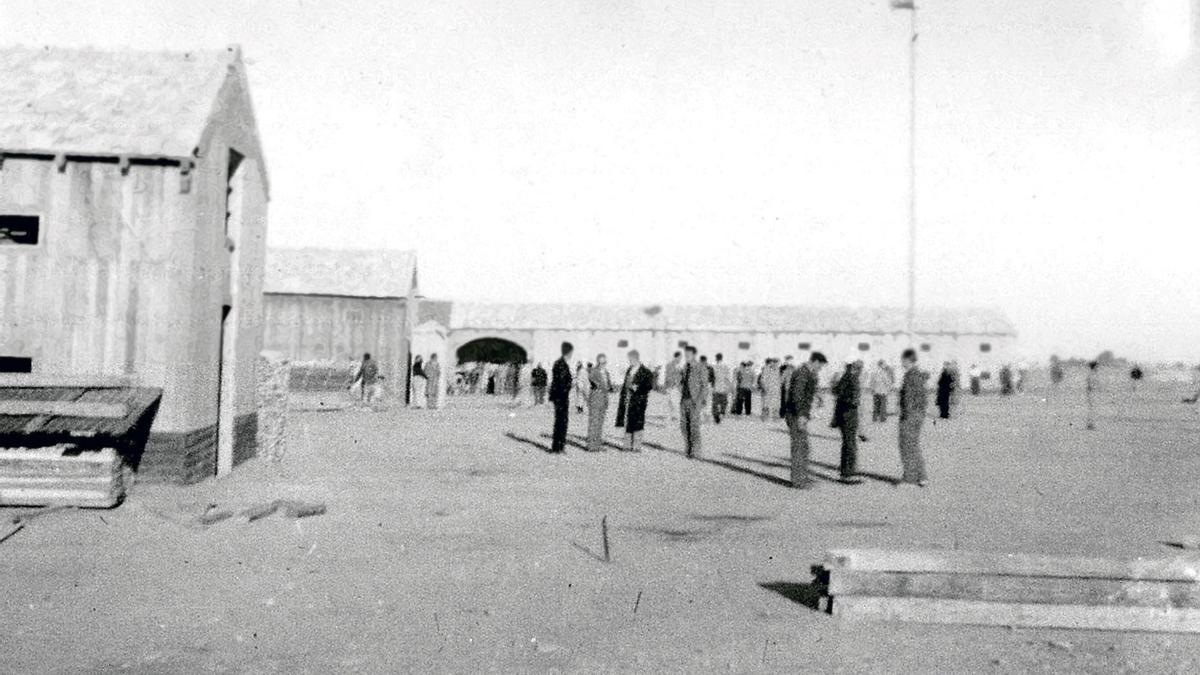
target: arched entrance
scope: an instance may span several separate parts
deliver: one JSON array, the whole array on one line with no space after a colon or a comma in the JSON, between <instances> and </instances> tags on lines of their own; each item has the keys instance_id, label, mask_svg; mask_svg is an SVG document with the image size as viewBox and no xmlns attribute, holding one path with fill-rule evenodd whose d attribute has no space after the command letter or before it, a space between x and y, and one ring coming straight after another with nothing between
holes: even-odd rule
<instances>
[{"instance_id":1,"label":"arched entrance","mask_svg":"<svg viewBox=\"0 0 1200 675\"><path fill-rule=\"evenodd\" d=\"M485 363L504 364L516 362L523 363L528 359L526 349L515 343L505 339L488 337L472 340L459 347L456 351L457 364L473 363Z\"/></svg>"}]
</instances>

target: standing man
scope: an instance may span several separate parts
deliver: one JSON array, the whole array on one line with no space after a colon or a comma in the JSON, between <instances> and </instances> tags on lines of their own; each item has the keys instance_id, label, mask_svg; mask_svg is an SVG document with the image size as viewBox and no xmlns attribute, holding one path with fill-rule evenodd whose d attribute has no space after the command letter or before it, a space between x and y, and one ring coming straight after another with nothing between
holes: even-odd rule
<instances>
[{"instance_id":1,"label":"standing man","mask_svg":"<svg viewBox=\"0 0 1200 675\"><path fill-rule=\"evenodd\" d=\"M746 361L741 363L736 375L736 384L737 388L734 409L734 415L751 415L752 394L755 378L752 362Z\"/></svg>"},{"instance_id":2,"label":"standing man","mask_svg":"<svg viewBox=\"0 0 1200 675\"><path fill-rule=\"evenodd\" d=\"M779 408L776 410L781 418L783 408L786 401L786 388L790 380L795 368L792 355L787 355L784 360L780 370L780 385Z\"/></svg>"},{"instance_id":3,"label":"standing man","mask_svg":"<svg viewBox=\"0 0 1200 675\"><path fill-rule=\"evenodd\" d=\"M820 352L813 352L808 362L795 370L787 384L784 411L790 438L791 464L791 479L792 487L798 489L807 489L813 486L808 469L809 443L807 426L811 418L812 409L818 385L819 372L828 359Z\"/></svg>"},{"instance_id":4,"label":"standing man","mask_svg":"<svg viewBox=\"0 0 1200 675\"><path fill-rule=\"evenodd\" d=\"M861 394L861 373L863 365L861 360L856 359L846 364L845 371L835 386L833 393L835 397L834 426L840 430L842 440L840 464L840 477L843 482L849 484L861 484L861 479L857 477L857 457L859 417L859 406Z\"/></svg>"},{"instance_id":5,"label":"standing man","mask_svg":"<svg viewBox=\"0 0 1200 675\"><path fill-rule=\"evenodd\" d=\"M545 401L546 391L548 380L548 373L539 361L531 374L531 387L533 391L534 405L542 405Z\"/></svg>"},{"instance_id":6,"label":"standing man","mask_svg":"<svg viewBox=\"0 0 1200 675\"><path fill-rule=\"evenodd\" d=\"M1013 370L1007 363L1000 368L999 376L1002 396L1008 396L1014 394Z\"/></svg>"},{"instance_id":7,"label":"standing man","mask_svg":"<svg viewBox=\"0 0 1200 675\"><path fill-rule=\"evenodd\" d=\"M377 397L378 380L379 380L378 366L369 353L364 353L361 363L349 388L353 389L356 384L361 384L360 397L360 403L367 405L372 404Z\"/></svg>"},{"instance_id":8,"label":"standing man","mask_svg":"<svg viewBox=\"0 0 1200 675\"><path fill-rule=\"evenodd\" d=\"M425 366L425 375L427 379L426 388L426 396L429 409L439 409L441 406L441 395L443 388L441 382L441 369L438 359L437 354L431 354Z\"/></svg>"},{"instance_id":9,"label":"standing man","mask_svg":"<svg viewBox=\"0 0 1200 675\"><path fill-rule=\"evenodd\" d=\"M759 377L759 388L761 392L761 414L763 422L773 419L779 414L776 407L782 399L781 390L780 371L777 360L773 358L768 358Z\"/></svg>"},{"instance_id":10,"label":"standing man","mask_svg":"<svg viewBox=\"0 0 1200 675\"><path fill-rule=\"evenodd\" d=\"M667 397L668 416L671 421L678 421L680 409L680 382L684 365L682 353L677 351L674 355L673 360L667 364L663 371L663 390Z\"/></svg>"},{"instance_id":11,"label":"standing man","mask_svg":"<svg viewBox=\"0 0 1200 675\"><path fill-rule=\"evenodd\" d=\"M703 421L708 421L710 418L716 420L712 416L713 407L712 402L712 393L715 382L715 371L712 365L708 361L707 355L702 355L699 360L703 370L706 374L709 387L707 397L702 403L701 416Z\"/></svg>"},{"instance_id":12,"label":"standing man","mask_svg":"<svg viewBox=\"0 0 1200 675\"><path fill-rule=\"evenodd\" d=\"M699 458L701 451L701 412L708 393L708 369L697 361L697 348L689 344L685 349L686 359L681 374L679 386L680 406L680 419L686 457Z\"/></svg>"},{"instance_id":13,"label":"standing man","mask_svg":"<svg viewBox=\"0 0 1200 675\"><path fill-rule=\"evenodd\" d=\"M519 399L521 384L520 378L522 365L520 361L514 360L509 366L507 376L509 388L509 392L514 403L517 403Z\"/></svg>"},{"instance_id":14,"label":"standing man","mask_svg":"<svg viewBox=\"0 0 1200 675\"><path fill-rule=\"evenodd\" d=\"M944 362L942 371L937 382L936 404L939 411L939 417L942 419L950 419L951 406L956 383L950 362Z\"/></svg>"},{"instance_id":15,"label":"standing man","mask_svg":"<svg viewBox=\"0 0 1200 675\"><path fill-rule=\"evenodd\" d=\"M629 367L626 372L618 406L616 427L624 427L628 443L627 451L641 452L641 441L650 394L654 388L654 374L640 362L640 353L632 349L628 354Z\"/></svg>"},{"instance_id":16,"label":"standing man","mask_svg":"<svg viewBox=\"0 0 1200 675\"><path fill-rule=\"evenodd\" d=\"M982 371L977 364L972 364L968 371L968 375L970 380L970 388L972 396L979 396L981 392Z\"/></svg>"},{"instance_id":17,"label":"standing man","mask_svg":"<svg viewBox=\"0 0 1200 675\"><path fill-rule=\"evenodd\" d=\"M572 385L572 379L569 361L573 354L573 346L568 342L563 342L561 346L561 358L554 363L552 369L552 378L549 395L554 411L554 418L551 453L564 453L568 426Z\"/></svg>"},{"instance_id":18,"label":"standing man","mask_svg":"<svg viewBox=\"0 0 1200 675\"><path fill-rule=\"evenodd\" d=\"M905 370L900 393L899 447L903 469L901 485L916 485L922 487L928 485L924 462L920 447L920 434L926 413L927 403L926 381L929 375L917 368L917 352L908 348L903 354L902 363Z\"/></svg>"},{"instance_id":19,"label":"standing man","mask_svg":"<svg viewBox=\"0 0 1200 675\"><path fill-rule=\"evenodd\" d=\"M426 403L427 380L425 375L422 355L417 355L414 360L411 373L412 387L411 401L414 408L421 409L425 407Z\"/></svg>"},{"instance_id":20,"label":"standing man","mask_svg":"<svg viewBox=\"0 0 1200 675\"><path fill-rule=\"evenodd\" d=\"M612 388L611 379L607 370L607 360L605 354L598 354L595 364L589 372L590 390L588 398L588 404L589 416L587 448L588 452L599 452L604 450L603 432L605 420L609 403L609 396Z\"/></svg>"},{"instance_id":21,"label":"standing man","mask_svg":"<svg viewBox=\"0 0 1200 675\"><path fill-rule=\"evenodd\" d=\"M884 360L880 359L871 375L869 383L873 398L872 421L878 423L887 422L887 405L888 397L894 385L891 373Z\"/></svg>"},{"instance_id":22,"label":"standing man","mask_svg":"<svg viewBox=\"0 0 1200 675\"><path fill-rule=\"evenodd\" d=\"M723 353L717 353L715 357L713 392L713 416L715 424L720 424L722 418L728 411L729 395L733 386L733 376L730 367L723 362Z\"/></svg>"}]
</instances>

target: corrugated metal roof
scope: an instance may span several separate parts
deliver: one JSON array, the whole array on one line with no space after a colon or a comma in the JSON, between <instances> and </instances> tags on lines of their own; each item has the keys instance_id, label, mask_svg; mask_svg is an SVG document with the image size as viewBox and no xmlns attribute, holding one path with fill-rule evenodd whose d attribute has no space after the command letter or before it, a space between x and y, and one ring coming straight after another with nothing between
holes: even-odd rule
<instances>
[{"instance_id":1,"label":"corrugated metal roof","mask_svg":"<svg viewBox=\"0 0 1200 675\"><path fill-rule=\"evenodd\" d=\"M449 329L515 330L634 330L663 329L699 331L799 332L804 333L903 333L906 329L906 313L904 309L782 306L702 306L696 305L666 306L464 303L454 302L451 309ZM1015 329L1002 312L992 309L944 309L927 308L917 310L914 329L920 333L1015 335Z\"/></svg>"},{"instance_id":2,"label":"corrugated metal roof","mask_svg":"<svg viewBox=\"0 0 1200 675\"><path fill-rule=\"evenodd\" d=\"M183 158L190 157L199 143L223 82L241 58L235 49L181 53L83 49L10 47L0 49L0 151Z\"/></svg>"},{"instance_id":3,"label":"corrugated metal roof","mask_svg":"<svg viewBox=\"0 0 1200 675\"><path fill-rule=\"evenodd\" d=\"M274 294L317 295L376 298L405 298L415 290L416 274L416 255L414 251L322 249L315 248L295 249L273 249L267 251L264 284L264 292Z\"/></svg>"},{"instance_id":4,"label":"corrugated metal roof","mask_svg":"<svg viewBox=\"0 0 1200 675\"><path fill-rule=\"evenodd\" d=\"M161 389L129 387L0 387L0 400L123 403L129 408L128 416L118 419L73 417L53 415L0 415L0 445L18 445L29 440L35 440L40 443L77 442L92 438L97 442L120 438L130 434L147 413L156 407L162 395Z\"/></svg>"}]
</instances>

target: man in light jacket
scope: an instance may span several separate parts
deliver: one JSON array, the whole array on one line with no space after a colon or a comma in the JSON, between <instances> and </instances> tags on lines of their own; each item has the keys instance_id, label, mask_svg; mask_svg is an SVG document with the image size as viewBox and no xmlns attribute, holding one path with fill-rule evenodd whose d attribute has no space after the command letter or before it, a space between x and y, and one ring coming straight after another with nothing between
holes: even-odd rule
<instances>
[{"instance_id":1,"label":"man in light jacket","mask_svg":"<svg viewBox=\"0 0 1200 675\"><path fill-rule=\"evenodd\" d=\"M872 372L869 383L869 387L871 391L873 400L872 417L873 422L880 423L887 421L887 404L889 395L894 385L893 377L884 360L880 359Z\"/></svg>"}]
</instances>

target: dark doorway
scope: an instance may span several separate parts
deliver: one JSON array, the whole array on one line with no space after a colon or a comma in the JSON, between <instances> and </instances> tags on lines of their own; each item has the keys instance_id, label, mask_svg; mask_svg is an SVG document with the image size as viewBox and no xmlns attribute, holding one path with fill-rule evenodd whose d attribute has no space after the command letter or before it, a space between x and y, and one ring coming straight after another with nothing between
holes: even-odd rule
<instances>
[{"instance_id":1,"label":"dark doorway","mask_svg":"<svg viewBox=\"0 0 1200 675\"><path fill-rule=\"evenodd\" d=\"M458 364L475 362L497 363L495 364L518 362L524 363L528 357L525 349L510 341L498 338L480 338L466 343L457 349L456 356Z\"/></svg>"}]
</instances>

